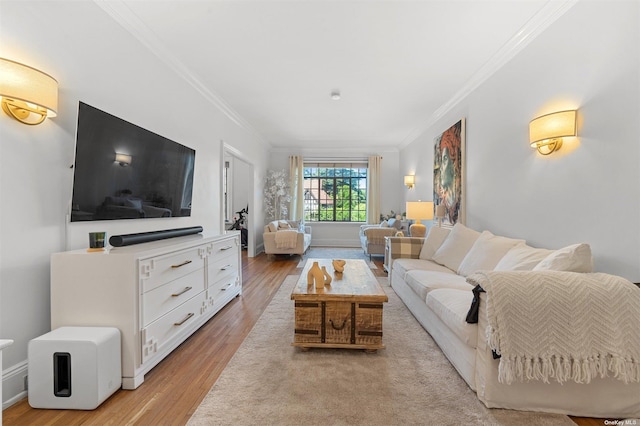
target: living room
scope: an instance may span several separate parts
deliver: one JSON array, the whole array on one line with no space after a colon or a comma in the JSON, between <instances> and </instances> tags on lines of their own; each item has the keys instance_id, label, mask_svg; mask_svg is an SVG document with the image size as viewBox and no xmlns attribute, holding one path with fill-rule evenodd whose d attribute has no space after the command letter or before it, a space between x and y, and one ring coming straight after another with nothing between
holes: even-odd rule
<instances>
[{"instance_id":1,"label":"living room","mask_svg":"<svg viewBox=\"0 0 640 426\"><path fill-rule=\"evenodd\" d=\"M581 241L591 244L596 270L622 276L633 282L640 282L640 169L637 165L640 158L640 72L639 33L640 7L637 1L566 1L567 7L538 25L540 31L518 45L496 46L492 63L479 63L458 86L443 88L447 95L435 109L416 120L416 131L390 146L374 143L349 147L324 144L289 147L276 146L250 123L184 68L176 56L164 54L164 47L148 27L136 21L135 12L123 17L120 3L4 1L0 2L0 57L22 62L51 74L59 82L58 116L37 126L25 126L2 113L0 158L4 159L0 179L4 203L0 223L0 313L0 336L15 341L3 351L3 408L25 396L24 379L27 373L27 345L30 340L50 331L50 254L88 246L87 233L96 230L96 224L69 223L78 101L86 102L197 150L191 217L134 221L121 220L97 224L111 235L200 225L210 232L222 231L220 169L225 148L252 166L255 179L249 212L256 255L261 251L262 227L267 220L262 210L262 182L268 170L286 168L291 154L309 157L383 155L381 212L400 211L406 201L432 198L434 138L463 117L466 125L465 168L465 214L468 227L526 240L531 246L557 248ZM566 139L561 151L543 157L529 147L528 123L542 114L567 109L578 109L578 137ZM315 245L358 246L358 224L314 225ZM402 184L403 175L416 175L416 188L409 190ZM434 63L444 74L456 72L444 64ZM546 2L533 2L529 7L542 9ZM423 99L414 100L420 116ZM258 79L260 69L246 74ZM320 95L329 98L330 86ZM244 90L241 86L224 90Z\"/></svg>"}]
</instances>

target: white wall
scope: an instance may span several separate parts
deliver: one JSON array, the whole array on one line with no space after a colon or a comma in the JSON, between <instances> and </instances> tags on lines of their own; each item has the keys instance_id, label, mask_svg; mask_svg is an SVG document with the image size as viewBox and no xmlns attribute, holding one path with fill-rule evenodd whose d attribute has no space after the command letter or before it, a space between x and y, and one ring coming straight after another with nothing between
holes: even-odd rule
<instances>
[{"instance_id":1,"label":"white wall","mask_svg":"<svg viewBox=\"0 0 640 426\"><path fill-rule=\"evenodd\" d=\"M394 148L372 148L367 151L347 148L330 152L326 150L277 148L271 151L269 168L274 170L289 169L289 155L301 155L305 157L313 157L330 158L331 156L365 158L371 155L379 155L383 157L381 165L382 184L381 189L381 213L388 214L392 209L395 213L404 211L403 202L398 189L402 184L402 177L399 172L399 151ZM332 223L308 222L312 227L312 246L360 247L359 233L360 223ZM263 190L264 181L261 186Z\"/></svg>"},{"instance_id":2,"label":"white wall","mask_svg":"<svg viewBox=\"0 0 640 426\"><path fill-rule=\"evenodd\" d=\"M507 64L411 144L401 151L401 171L405 173L416 167L418 174L416 192L432 185L433 139L461 117L466 117L467 224L477 230L487 229L497 234L525 238L533 246L556 248L579 242L591 244L597 270L621 275L635 282L640 282L640 85L639 51L640 3L633 1L620 2L579 2ZM568 138L560 152L544 157L528 146L528 124L531 119L546 113L569 108L579 108L578 138Z\"/></svg>"},{"instance_id":3,"label":"white wall","mask_svg":"<svg viewBox=\"0 0 640 426\"><path fill-rule=\"evenodd\" d=\"M2 202L0 223L0 337L16 340L3 354L4 399L10 403L23 391L23 377L26 373L27 345L29 340L50 331L49 284L49 260L52 252L87 247L87 233L96 229L105 230L110 235L201 225L209 233L221 233L220 165L222 141L243 153L254 165L254 178L261 180L265 173L268 145L251 132L236 125L199 94L179 76L167 67L92 2L48 2L3 2L0 17L0 56L28 64L51 74L59 81L59 101L58 116L38 126L26 126L0 113L0 198ZM72 188L75 132L78 100L87 103L196 150L196 160L192 216L188 218L149 219L66 224ZM262 224L264 219L259 210L254 219Z\"/></svg>"}]
</instances>

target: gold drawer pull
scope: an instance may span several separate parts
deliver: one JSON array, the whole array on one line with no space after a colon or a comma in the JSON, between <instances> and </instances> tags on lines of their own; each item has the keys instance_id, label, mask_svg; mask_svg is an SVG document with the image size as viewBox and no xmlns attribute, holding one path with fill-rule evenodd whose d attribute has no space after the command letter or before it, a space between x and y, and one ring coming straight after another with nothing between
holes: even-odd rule
<instances>
[{"instance_id":1,"label":"gold drawer pull","mask_svg":"<svg viewBox=\"0 0 640 426\"><path fill-rule=\"evenodd\" d=\"M225 251L232 248L232 246L227 246L220 248L220 251Z\"/></svg>"},{"instance_id":2,"label":"gold drawer pull","mask_svg":"<svg viewBox=\"0 0 640 426\"><path fill-rule=\"evenodd\" d=\"M181 263L176 265L172 265L171 268L178 268L186 265L192 263L192 261L191 260L187 260Z\"/></svg>"},{"instance_id":3,"label":"gold drawer pull","mask_svg":"<svg viewBox=\"0 0 640 426\"><path fill-rule=\"evenodd\" d=\"M224 266L219 269L223 271L225 270L233 266L230 264L228 264Z\"/></svg>"},{"instance_id":4,"label":"gold drawer pull","mask_svg":"<svg viewBox=\"0 0 640 426\"><path fill-rule=\"evenodd\" d=\"M190 313L181 321L173 324L176 326L180 326L195 315L194 313Z\"/></svg>"},{"instance_id":5,"label":"gold drawer pull","mask_svg":"<svg viewBox=\"0 0 640 426\"><path fill-rule=\"evenodd\" d=\"M173 297L177 297L191 290L193 288L191 287L185 287L181 292L172 294L171 296Z\"/></svg>"}]
</instances>

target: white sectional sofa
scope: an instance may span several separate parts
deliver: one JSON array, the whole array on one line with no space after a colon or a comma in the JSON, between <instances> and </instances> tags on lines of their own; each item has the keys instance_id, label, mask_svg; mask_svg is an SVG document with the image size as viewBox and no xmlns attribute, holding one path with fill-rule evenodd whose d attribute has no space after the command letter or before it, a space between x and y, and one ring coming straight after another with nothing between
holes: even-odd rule
<instances>
[{"instance_id":1,"label":"white sectional sofa","mask_svg":"<svg viewBox=\"0 0 640 426\"><path fill-rule=\"evenodd\" d=\"M591 249L587 244L578 244L558 250L537 249L527 246L525 241L496 236L487 231L481 233L459 224L451 228L431 228L426 238L394 237L387 238L387 264L390 284L416 318L433 338L461 376L487 407L547 412L590 417L621 418L640 417L640 302L640 288L617 276L616 289L624 292L625 306L638 313L631 312L628 324L618 325L631 333L630 344L610 350L624 352L628 362L626 381L614 377L613 366L608 372L605 363L600 370L608 374L603 378L594 374L580 384L568 377L560 383L552 378L546 381L526 378L505 383L504 376L499 378L501 359L494 359L494 351L488 341L487 293L478 292L475 302L472 282L485 276L496 278L507 276L517 285L525 285L517 280L521 277L560 278L560 289L566 276L579 283L607 275L592 273ZM472 304L477 308L477 323L466 322L474 315L470 313ZM488 296L496 300L496 289ZM601 320L592 318L596 324Z\"/></svg>"}]
</instances>

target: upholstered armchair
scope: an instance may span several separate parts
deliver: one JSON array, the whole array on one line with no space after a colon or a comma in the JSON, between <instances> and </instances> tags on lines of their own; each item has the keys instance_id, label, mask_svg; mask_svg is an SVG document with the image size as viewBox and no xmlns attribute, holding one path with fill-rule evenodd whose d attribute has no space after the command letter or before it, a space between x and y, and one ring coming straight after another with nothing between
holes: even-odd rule
<instances>
[{"instance_id":1,"label":"upholstered armchair","mask_svg":"<svg viewBox=\"0 0 640 426\"><path fill-rule=\"evenodd\" d=\"M396 235L396 233L402 229L402 222L393 218L376 225L361 225L360 230L360 237L362 249L364 250L365 255L369 255L370 260L372 255L379 255L384 256L385 250L385 237L391 237Z\"/></svg>"},{"instance_id":2,"label":"upholstered armchair","mask_svg":"<svg viewBox=\"0 0 640 426\"><path fill-rule=\"evenodd\" d=\"M271 222L265 226L263 236L265 253L270 257L276 254L296 254L303 256L309 248L311 241L311 226L302 226L296 221L289 221L281 220Z\"/></svg>"}]
</instances>

